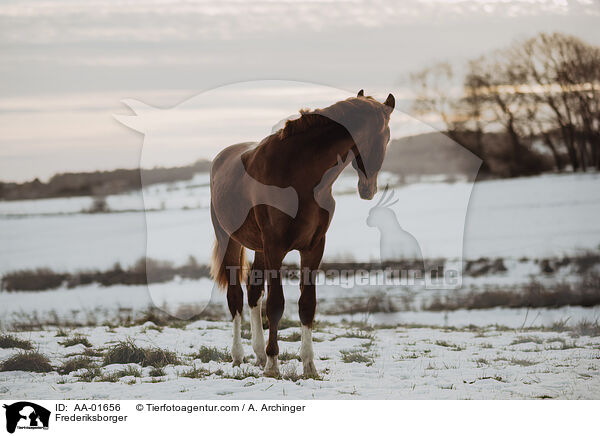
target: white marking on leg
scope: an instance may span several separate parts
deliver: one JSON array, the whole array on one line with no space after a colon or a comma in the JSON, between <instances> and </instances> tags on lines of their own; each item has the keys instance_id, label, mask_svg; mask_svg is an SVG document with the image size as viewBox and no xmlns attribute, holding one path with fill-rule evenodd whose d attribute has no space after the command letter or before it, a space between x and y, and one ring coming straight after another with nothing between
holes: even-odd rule
<instances>
[{"instance_id":1,"label":"white marking on leg","mask_svg":"<svg viewBox=\"0 0 600 436\"><path fill-rule=\"evenodd\" d=\"M304 374L306 376L316 376L317 374L316 368L314 362L314 354L312 340L312 330L310 327L302 325L301 330L301 345L300 356L302 360L303 364Z\"/></svg>"},{"instance_id":2,"label":"white marking on leg","mask_svg":"<svg viewBox=\"0 0 600 436\"><path fill-rule=\"evenodd\" d=\"M267 356L267 361L264 372L264 375L268 377L276 377L280 375L279 369L278 360L277 356Z\"/></svg>"},{"instance_id":3,"label":"white marking on leg","mask_svg":"<svg viewBox=\"0 0 600 436\"><path fill-rule=\"evenodd\" d=\"M264 366L266 362L265 343L261 312L262 302L262 297L259 297L256 307L250 307L250 319L252 339L252 346L256 356L256 364L260 366Z\"/></svg>"},{"instance_id":4,"label":"white marking on leg","mask_svg":"<svg viewBox=\"0 0 600 436\"><path fill-rule=\"evenodd\" d=\"M231 355L233 360L233 365L235 366L239 365L243 362L244 354L243 348L241 340L241 314L237 313L233 320L233 342L231 351Z\"/></svg>"}]
</instances>

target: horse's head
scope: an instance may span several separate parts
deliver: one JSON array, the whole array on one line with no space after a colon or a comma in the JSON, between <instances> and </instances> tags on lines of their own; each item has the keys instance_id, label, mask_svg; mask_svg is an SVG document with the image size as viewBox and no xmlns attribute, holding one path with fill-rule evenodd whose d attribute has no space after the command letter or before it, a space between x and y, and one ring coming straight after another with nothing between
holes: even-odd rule
<instances>
[{"instance_id":1,"label":"horse's head","mask_svg":"<svg viewBox=\"0 0 600 436\"><path fill-rule=\"evenodd\" d=\"M390 138L389 120L395 105L395 97L390 93L383 104L376 101L370 97L365 97L362 89L355 98L367 100L371 105L366 106L367 109L360 115L364 118L356 122L361 126L360 132L355 139L356 144L354 152L356 157L352 160L352 165L359 175L358 188L360 198L369 200L372 199L377 191L377 177L382 165L385 154L386 148Z\"/></svg>"}]
</instances>

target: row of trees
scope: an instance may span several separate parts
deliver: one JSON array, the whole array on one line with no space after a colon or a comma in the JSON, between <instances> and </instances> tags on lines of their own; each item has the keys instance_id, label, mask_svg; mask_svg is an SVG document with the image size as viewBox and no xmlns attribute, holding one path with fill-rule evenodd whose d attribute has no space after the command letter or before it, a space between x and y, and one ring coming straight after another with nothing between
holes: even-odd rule
<instances>
[{"instance_id":1,"label":"row of trees","mask_svg":"<svg viewBox=\"0 0 600 436\"><path fill-rule=\"evenodd\" d=\"M0 182L0 200L13 200L79 196L98 196L102 197L140 189L144 186L161 183L167 183L192 179L196 173L209 172L211 163L205 160L199 160L191 165L181 167L142 169L119 169L108 171L99 171L84 173L62 173L54 175L46 184L38 179L24 183ZM99 203L93 206L91 211L102 212L98 209Z\"/></svg>"},{"instance_id":2,"label":"row of trees","mask_svg":"<svg viewBox=\"0 0 600 436\"><path fill-rule=\"evenodd\" d=\"M440 63L410 76L417 95L413 108L416 114L422 116L434 115L442 119L449 136L481 157L484 162L483 170L494 175L509 177L539 173L550 170L586 171L591 168L600 169L600 49L572 36L556 33L542 34L479 58L469 61L460 75L455 67L447 63Z\"/></svg>"}]
</instances>

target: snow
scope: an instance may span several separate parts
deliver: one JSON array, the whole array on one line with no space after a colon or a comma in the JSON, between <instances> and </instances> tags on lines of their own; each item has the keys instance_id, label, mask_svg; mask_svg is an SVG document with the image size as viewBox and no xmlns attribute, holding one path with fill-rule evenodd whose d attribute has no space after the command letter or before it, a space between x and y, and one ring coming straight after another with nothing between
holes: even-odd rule
<instances>
[{"instance_id":1,"label":"snow","mask_svg":"<svg viewBox=\"0 0 600 436\"><path fill-rule=\"evenodd\" d=\"M600 215L600 174L573 175L569 174L480 182L473 186L468 183L420 183L394 188L399 201L393 208L403 229L416 237L426 258L460 258L464 248L464 257L472 259L484 256L518 257L522 256L537 257L559 256L583 249L596 249L600 243L600 221L594 218ZM214 237L208 209L208 187L194 187L201 179L172 186L160 185L148 188L155 194L147 196L151 210L165 203L165 211L59 215L49 216L32 215L19 218L2 218L0 230L0 273L23 268L45 267L71 271L88 268L110 268L116 261L128 266L144 255L181 264L192 255L201 263L208 263ZM336 196L336 209L327 238L325 259L345 259L364 261L379 259L380 236L378 230L365 225L369 211L379 197L370 202L359 199L355 191L356 177L352 173L339 179L336 185L337 192L353 192ZM140 193L107 198L109 205L117 210L131 210L141 207ZM4 214L9 207L18 208L11 202L0 202L0 209ZM66 209L73 199L54 199L47 202L63 202ZM298 262L298 254L292 252L286 260ZM19 212L40 213L24 206Z\"/></svg>"},{"instance_id":2,"label":"snow","mask_svg":"<svg viewBox=\"0 0 600 436\"><path fill-rule=\"evenodd\" d=\"M212 281L175 278L172 282L141 286L100 286L96 284L38 292L0 292L0 321L4 330L16 322L29 320L90 322L98 327L77 328L77 332L88 336L95 348L108 348L117 341L132 338L141 345L161 347L178 352L184 363L166 368L166 375L153 384L146 367L141 378L128 377L116 382L81 382L76 375L40 374L20 372L0 373L0 397L21 398L317 398L494 398L600 398L600 337L570 337L568 333L547 332L553 324L600 320L600 307L566 307L534 310L500 308L446 312L419 311L425 301L458 290L431 290L389 286L319 284L317 319L335 324L315 333L316 364L323 380L277 380L265 378L248 362L241 369L257 374L240 381L213 374L199 380L180 375L194 366L231 375L237 372L227 363L192 361L189 355L199 346L231 347L231 323L198 321L181 328L165 327L160 332L149 325L109 329L98 325L118 319L123 313L134 317L154 306L174 315L189 307L199 312L211 298L214 306L227 313L224 294L214 293ZM462 278L465 293L490 285L506 289L536 280L545 283L579 280L578 272L569 265L552 275L543 276L535 259L577 253L584 249L596 249L600 243L600 176L596 174L570 174L471 183L418 183L396 187L394 211L403 230L415 237L427 257L448 257L447 266L460 265L459 258L502 257L508 272ZM201 263L208 263L214 237L208 209L209 197L206 173L189 181L149 187L142 192L106 197L112 213L97 214L79 213L92 205L89 197L0 203L0 274L24 268L49 267L60 272L110 268L116 262L129 266L145 255L183 265L192 255ZM343 174L335 186L337 208L327 236L325 260L379 260L380 233L365 224L370 208L377 203L358 199L355 174ZM83 346L63 348L51 327L43 330L15 333L32 341L59 366L69 353L83 352ZM401 308L390 313L327 315L328 310L352 301L366 301L374 296ZM345 337L348 321L367 322L375 327L372 348L365 339ZM285 284L286 317L297 321L298 285ZM341 361L343 350L364 350L373 364ZM300 343L280 341L281 351L298 352ZM302 372L301 362L293 361L282 364L282 370ZM18 351L0 348L0 361ZM288 256L287 262L299 262L296 252ZM533 342L516 344L525 336L534 338ZM114 365L102 369L106 373L123 367ZM246 353L252 351L248 340L243 341ZM290 328L282 332L282 336L300 329ZM382 178L394 182L391 174Z\"/></svg>"},{"instance_id":3,"label":"snow","mask_svg":"<svg viewBox=\"0 0 600 436\"><path fill-rule=\"evenodd\" d=\"M95 284L68 289L64 287L54 290L35 292L0 292L0 319L4 328L9 328L13 323L32 318L47 322L56 319L86 324L91 320L96 323L113 322L124 312L136 317L154 306L175 317L201 314L210 302L210 309L224 314L228 313L225 295L213 289L213 283L210 279L191 280L178 278L171 282L154 284L150 287L143 285L130 286L120 285L105 287ZM335 322L350 321L368 321L375 324L415 324L461 328L471 325L483 327L495 324L514 329L524 327L533 328L550 327L555 323L567 321L570 326L582 321L600 321L600 307L570 307L530 309L524 308L497 308L474 310L465 309L445 312L422 311L418 309L444 291L415 290L410 288L401 288L374 286L356 286L346 289L333 285L320 285L318 289L317 319ZM328 309L339 308L352 301L366 301L377 297L396 306L398 310L387 313L372 313L368 315L359 312L351 315L351 310L339 315L327 314ZM297 285L287 284L284 288L286 300L285 315L294 321L298 319L297 303L300 293ZM403 303L409 300L410 295L415 298L410 310L403 309ZM488 278L489 283L495 278Z\"/></svg>"},{"instance_id":4,"label":"snow","mask_svg":"<svg viewBox=\"0 0 600 436\"><path fill-rule=\"evenodd\" d=\"M142 377L126 376L117 382L80 382L77 376L83 370L62 376L54 372L43 375L18 371L0 373L0 398L66 399L155 398L169 399L532 399L532 398L600 399L600 338L585 337L570 338L567 334L541 331L498 331L491 327L482 331L445 331L431 328L398 327L371 331L372 339L347 337L348 328L326 328L313 334L320 341L315 343L315 362L322 380L302 379L292 380L265 378L252 363L250 340L242 342L250 362L233 369L230 363L202 362L190 356L200 345L215 346L221 349L232 340L228 323L201 321L189 324L184 329L165 327L160 332L150 323L130 328L119 327L112 330L104 327L78 329L78 332L87 336L95 349L112 346L118 340L133 340L138 346L157 347L177 352L182 364L165 367L165 376L149 377L150 367L142 368L138 364L118 365L116 363L102 368L103 375L131 365L141 370ZM20 333L19 336L39 344L39 351L51 357L51 364L58 366L65 360L67 354L82 350L57 344L60 340L52 329L37 332ZM343 362L341 351L356 350L373 362ZM281 363L282 374L301 373L302 364L296 360ZM195 367L209 370L212 373L202 378L187 378L181 374ZM300 342L280 341L281 352L298 353ZM240 380L226 378L244 371L249 376ZM4 359L16 350L0 350L0 358ZM283 336L300 330L294 327L282 331Z\"/></svg>"}]
</instances>

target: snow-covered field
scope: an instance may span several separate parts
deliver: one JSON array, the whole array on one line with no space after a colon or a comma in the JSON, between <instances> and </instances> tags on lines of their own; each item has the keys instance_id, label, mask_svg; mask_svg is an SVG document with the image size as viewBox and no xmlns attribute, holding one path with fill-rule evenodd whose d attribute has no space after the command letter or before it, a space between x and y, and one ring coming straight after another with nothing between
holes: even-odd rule
<instances>
[{"instance_id":1,"label":"snow-covered field","mask_svg":"<svg viewBox=\"0 0 600 436\"><path fill-rule=\"evenodd\" d=\"M153 285L150 290L144 285L131 286L119 285L104 287L93 285L82 286L72 289L61 288L53 291L0 293L0 319L4 328L10 328L15 324L32 321L51 322L57 319L67 323L89 324L91 318L94 324L113 322L124 312L138 317L152 307L158 307L166 313L179 318L185 318L201 313L205 303L211 296L213 285L209 279L181 280ZM368 321L374 325L408 323L457 327L461 328L471 325L483 327L497 324L511 328L540 328L563 322L574 325L579 322L600 320L600 307L565 307L532 309L522 308L497 308L472 310L465 309L446 312L420 311L421 304L417 302L409 308L400 307L396 310L369 314ZM342 318L362 322L365 318L364 312L352 313L351 309L337 313L334 309L342 307L349 302L363 302L379 297L383 303L406 300L409 290L357 286L351 289L340 290L337 286L318 286L317 319L339 322ZM299 297L299 287L294 285L284 285L284 291L286 299L285 316L298 320L297 302ZM227 315L226 299L224 294L219 293L212 297L212 309ZM424 299L432 295L416 295Z\"/></svg>"},{"instance_id":2,"label":"snow-covered field","mask_svg":"<svg viewBox=\"0 0 600 436\"><path fill-rule=\"evenodd\" d=\"M438 312L420 310L424 301L459 290L433 290L370 286L319 285L317 319L328 323L314 335L321 341L314 344L321 380L295 379L301 372L301 362L293 359L283 365L284 380L266 379L249 363L233 370L230 363L194 361L190 356L200 346L230 347L230 324L222 321L198 321L175 327L136 326L111 328L100 326L130 314L135 317L155 305L173 316L208 299L213 291L212 281L175 278L172 282L140 286L113 285L105 288L96 284L36 292L0 292L0 323L4 330L19 322L32 325L31 329L14 334L29 340L58 367L72 354L84 352L83 346L63 347L54 327L32 328L37 323L92 323L75 331L88 337L94 349L104 352L118 341L133 337L138 344L176 351L182 364L166 366L164 376L149 377L150 367L140 368L142 377L125 377L115 382L79 380L80 371L65 375L52 373L0 372L0 397L41 398L427 398L600 398L600 337L569 335L579 322L600 320L600 307L564 307L544 309L500 308ZM537 258L565 256L600 247L600 176L596 174L556 175L476 183L418 183L394 188L399 201L393 208L401 227L416 237L426 258L473 259L481 257L502 258L507 271L463 278L463 289L482 289L490 285L508 289L534 280L544 283L577 281L579 275L574 265L567 265L552 275L542 276ZM83 269L108 270L116 261L127 267L145 256L182 265L193 255L199 263L208 263L214 234L209 219L207 175L202 174L190 181L149 187L144 192L106 197L111 213L91 214L82 212L91 206L93 198L56 199L0 203L0 275L11 271L44 267L72 273ZM380 232L365 223L374 202L361 201L355 191L356 178L344 175L335 186L337 207L327 238L325 260L379 261ZM365 301L374 297L400 304L400 309L369 314L335 313L334 309L350 301ZM298 286L286 284L286 318L297 320ZM367 338L343 337L355 329L347 327L348 320L371 326L360 334ZM364 362L343 362L348 350L360 351ZM281 342L281 350L297 354L300 342ZM182 375L193 367L206 369L200 379ZM127 365L108 365L99 369L104 376ZM224 294L217 294L216 305L226 314ZM18 350L0 349L0 362ZM384 174L382 182L394 183L393 176ZM283 330L281 336L290 336L297 328ZM285 261L298 262L294 252ZM558 324L569 328L551 331ZM245 339L246 353L250 353L249 341Z\"/></svg>"},{"instance_id":3,"label":"snow-covered field","mask_svg":"<svg viewBox=\"0 0 600 436\"><path fill-rule=\"evenodd\" d=\"M552 175L528 178L479 182L473 186L466 182L413 184L395 188L396 197L400 200L393 207L401 227L416 237L423 250L424 257L462 257L473 259L483 256L522 257L558 256L582 249L598 248L600 240L600 197L600 174ZM209 199L208 186L196 187L207 181L202 174L190 182L150 187L144 199L151 211L164 202L165 210L149 212L127 212L103 214L38 215L51 209L66 210L69 204L81 202L72 211L78 211L91 205L92 198L38 200L54 206L33 207L31 202L0 202L0 274L22 268L46 267L69 271L86 268L108 268L118 261L129 266L144 255L181 264L192 254L201 264L208 262L214 237L208 209ZM370 201L361 200L356 193L356 175L340 178L336 184L336 209L327 238L325 259L375 260L379 258L380 232L366 225L367 214L380 197ZM140 193L106 198L110 207L119 210L144 210ZM20 218L7 218L11 213L26 214ZM286 260L297 260L297 254L292 252Z\"/></svg>"},{"instance_id":4,"label":"snow-covered field","mask_svg":"<svg viewBox=\"0 0 600 436\"><path fill-rule=\"evenodd\" d=\"M319 328L315 333L315 362L321 376L319 380L298 378L303 368L297 358L300 342L280 340L280 352L291 359L281 364L282 379L265 378L252 363L250 340L243 340L249 362L233 369L230 362L204 361L193 356L200 344L221 349L230 341L229 323L198 321L181 328L157 328L153 323L127 328L81 328L77 332L86 336L95 350L104 350L123 340L133 340L139 347L155 347L176 352L180 363L164 367L164 375L151 377L152 368L133 364L112 364L102 367L90 381L88 369L81 369L64 376L54 372L43 374L20 372L0 373L0 397L64 399L152 398L175 399L345 399L533 399L537 398L600 399L600 337L571 337L567 334L532 330L524 331L499 331L493 328L455 331L442 329L401 327L367 330L333 327ZM82 344L66 347L59 344L65 338L55 337L55 330L21 333L20 337L33 340L56 367L85 350ZM298 328L291 327L281 331L281 337L292 339ZM127 369L132 373L106 381L108 376ZM0 358L8 357L13 350L0 350ZM92 359L101 366L102 356Z\"/></svg>"}]
</instances>

